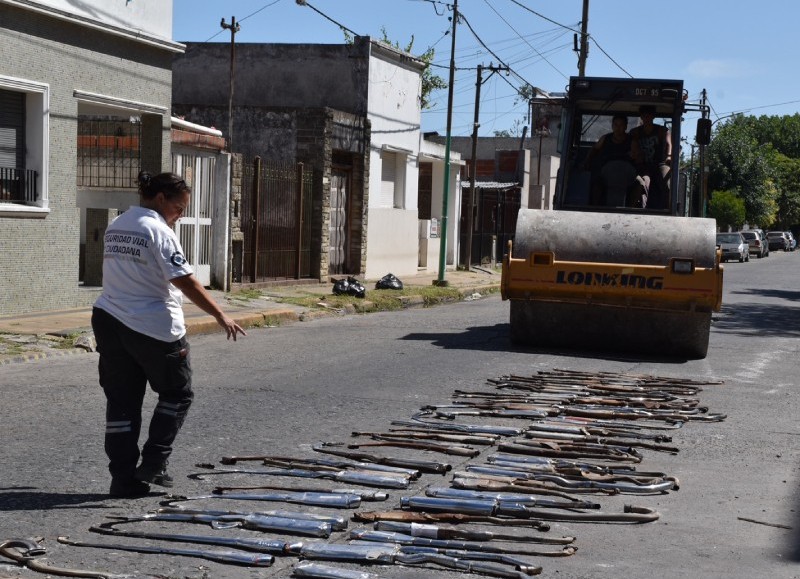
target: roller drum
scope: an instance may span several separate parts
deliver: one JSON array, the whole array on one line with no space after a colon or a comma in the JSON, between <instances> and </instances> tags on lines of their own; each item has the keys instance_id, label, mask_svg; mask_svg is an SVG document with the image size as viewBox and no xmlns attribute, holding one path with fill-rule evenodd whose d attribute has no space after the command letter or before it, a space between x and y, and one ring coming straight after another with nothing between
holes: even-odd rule
<instances>
[{"instance_id":1,"label":"roller drum","mask_svg":"<svg viewBox=\"0 0 800 579\"><path fill-rule=\"evenodd\" d=\"M527 259L532 252L552 252L557 261L666 266L671 258L692 258L698 268L714 268L716 260L715 220L709 219L647 215L520 209L512 252L514 258ZM711 322L711 311L681 310L665 308L631 307L598 303L578 303L553 299L542 300L510 299L510 329L512 341L518 345L662 355L702 359L707 353Z\"/></svg>"},{"instance_id":2,"label":"roller drum","mask_svg":"<svg viewBox=\"0 0 800 579\"><path fill-rule=\"evenodd\" d=\"M697 267L714 268L716 247L716 223L714 219L677 217L635 214L597 213L569 211L550 211L521 209L518 215L512 258L527 258L531 252L553 252L557 260L605 263L624 263L642 265L664 265L673 257L694 258Z\"/></svg>"}]
</instances>

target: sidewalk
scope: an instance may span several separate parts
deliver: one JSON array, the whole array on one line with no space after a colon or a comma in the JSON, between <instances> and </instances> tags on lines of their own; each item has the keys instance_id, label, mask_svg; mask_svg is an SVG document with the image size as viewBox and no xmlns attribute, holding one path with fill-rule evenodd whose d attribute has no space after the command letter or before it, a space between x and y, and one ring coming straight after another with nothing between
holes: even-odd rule
<instances>
[{"instance_id":1,"label":"sidewalk","mask_svg":"<svg viewBox=\"0 0 800 579\"><path fill-rule=\"evenodd\" d=\"M91 307L76 309L33 313L24 315L0 316L0 365L95 350L91 330ZM263 296L255 298L247 297L235 292L229 293L214 290L210 292L227 314L245 328L292 322L328 315L336 315L338 311L321 308L308 308L280 302L282 298L317 293L321 296L332 295L333 283L317 284L306 284L275 286L259 290ZM456 288L464 296L497 292L500 282L500 273L485 269L474 269L470 271L446 271L444 278L449 287ZM185 299L184 310L188 335L194 335L222 331L212 316L206 314L189 301ZM406 289L417 287L430 287L438 278L437 273L422 273L415 276L401 277ZM374 289L375 280L362 281L367 289L367 301L370 291L382 291ZM409 296L406 300L410 306L420 302Z\"/></svg>"}]
</instances>

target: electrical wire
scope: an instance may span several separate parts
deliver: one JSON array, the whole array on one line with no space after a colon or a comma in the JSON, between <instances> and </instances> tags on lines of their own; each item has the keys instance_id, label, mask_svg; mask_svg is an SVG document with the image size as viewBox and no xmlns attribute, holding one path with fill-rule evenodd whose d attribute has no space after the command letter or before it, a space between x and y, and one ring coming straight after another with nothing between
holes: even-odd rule
<instances>
[{"instance_id":1,"label":"electrical wire","mask_svg":"<svg viewBox=\"0 0 800 579\"><path fill-rule=\"evenodd\" d=\"M494 8L488 0L484 0L484 2L504 23L538 55L552 68L563 77L566 79L569 78L555 66L520 34L513 25Z\"/></svg>"},{"instance_id":2,"label":"electrical wire","mask_svg":"<svg viewBox=\"0 0 800 579\"><path fill-rule=\"evenodd\" d=\"M344 25L338 22L329 16L313 6L305 0L297 0L300 5L306 6L310 8L326 19L338 26L342 30L354 36L362 36L350 29Z\"/></svg>"},{"instance_id":3,"label":"electrical wire","mask_svg":"<svg viewBox=\"0 0 800 579\"><path fill-rule=\"evenodd\" d=\"M609 54L606 50L602 48L595 38L591 35L589 35L589 38L602 53L616 66L624 73L630 77L630 78L634 78L632 74L631 74L625 69L613 58Z\"/></svg>"}]
</instances>

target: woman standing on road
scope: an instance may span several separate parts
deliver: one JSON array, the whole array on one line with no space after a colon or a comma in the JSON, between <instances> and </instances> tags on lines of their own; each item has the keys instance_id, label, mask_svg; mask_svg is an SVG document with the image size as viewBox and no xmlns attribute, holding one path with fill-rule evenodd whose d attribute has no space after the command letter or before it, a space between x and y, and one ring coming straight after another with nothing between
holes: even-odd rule
<instances>
[{"instance_id":1,"label":"woman standing on road","mask_svg":"<svg viewBox=\"0 0 800 579\"><path fill-rule=\"evenodd\" d=\"M230 339L246 332L224 313L195 277L172 228L189 204L191 189L180 176L170 173L154 175L142 171L138 179L141 206L129 208L109 225L104 237L103 292L94 305L92 323L99 354L99 380L107 399L105 445L112 480L109 493L115 497L133 497L146 495L150 491L149 483L170 487L174 483L166 469L172 446L193 399L190 358L182 307L182 294L215 318ZM147 382L159 396L149 427L148 437L140 453L138 443L142 420L142 407Z\"/></svg>"}]
</instances>

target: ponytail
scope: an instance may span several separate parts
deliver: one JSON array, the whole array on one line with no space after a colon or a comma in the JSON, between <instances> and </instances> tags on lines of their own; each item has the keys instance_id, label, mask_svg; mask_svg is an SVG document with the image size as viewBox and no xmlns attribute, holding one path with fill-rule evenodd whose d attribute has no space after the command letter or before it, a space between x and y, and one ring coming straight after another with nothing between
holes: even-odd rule
<instances>
[{"instance_id":1,"label":"ponytail","mask_svg":"<svg viewBox=\"0 0 800 579\"><path fill-rule=\"evenodd\" d=\"M173 173L166 172L158 174L154 176L145 171L141 171L137 178L140 196L147 199L152 199L161 191L168 199L179 195L186 191L191 192L191 189L184 179Z\"/></svg>"}]
</instances>

